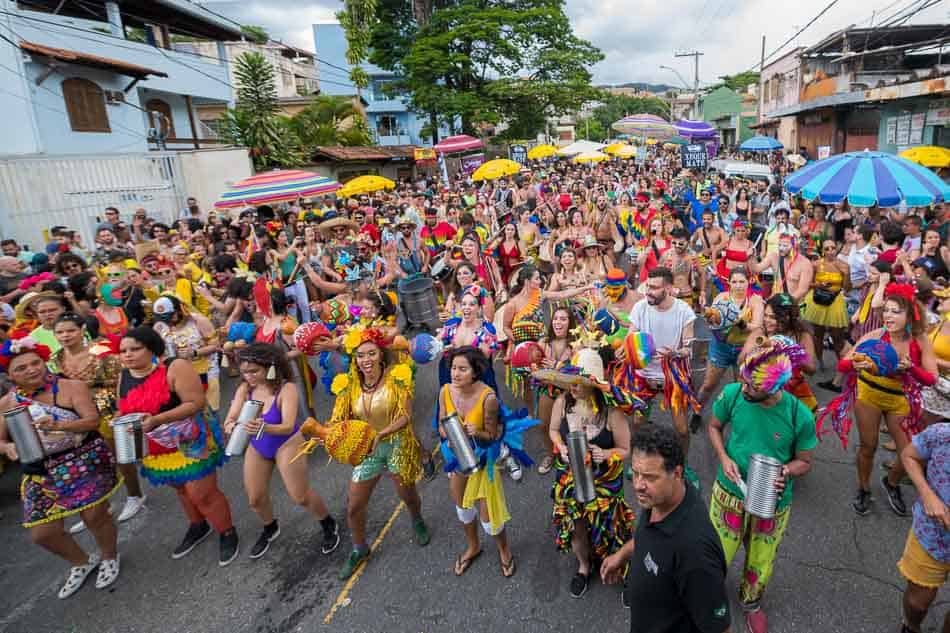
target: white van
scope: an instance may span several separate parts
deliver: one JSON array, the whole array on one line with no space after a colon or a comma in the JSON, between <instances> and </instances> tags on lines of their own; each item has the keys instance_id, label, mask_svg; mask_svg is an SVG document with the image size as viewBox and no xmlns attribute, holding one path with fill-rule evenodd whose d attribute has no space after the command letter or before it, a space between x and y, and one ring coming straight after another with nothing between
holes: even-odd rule
<instances>
[{"instance_id":1,"label":"white van","mask_svg":"<svg viewBox=\"0 0 950 633\"><path fill-rule=\"evenodd\" d=\"M720 160L715 160L710 162L710 167L715 169L727 177L737 177L745 180L758 181L765 181L770 185L775 183L775 179L767 165L751 162Z\"/></svg>"}]
</instances>

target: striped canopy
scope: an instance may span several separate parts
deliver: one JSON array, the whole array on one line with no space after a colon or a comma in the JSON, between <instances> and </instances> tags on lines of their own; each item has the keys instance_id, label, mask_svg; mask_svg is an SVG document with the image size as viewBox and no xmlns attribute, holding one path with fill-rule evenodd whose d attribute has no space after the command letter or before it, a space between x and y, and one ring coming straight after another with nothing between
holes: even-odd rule
<instances>
[{"instance_id":1,"label":"striped canopy","mask_svg":"<svg viewBox=\"0 0 950 633\"><path fill-rule=\"evenodd\" d=\"M833 156L808 165L789 176L784 185L790 193L802 195L806 200L817 200L825 204L833 204L846 199L853 206L865 207L876 205L887 208L897 206L903 201L909 206L925 206L935 202L950 201L950 187L931 171L906 159L880 152L866 150Z\"/></svg>"},{"instance_id":2,"label":"striped canopy","mask_svg":"<svg viewBox=\"0 0 950 633\"><path fill-rule=\"evenodd\" d=\"M717 130L707 122L699 120L680 119L674 126L676 131L680 136L691 139L704 139L714 137L718 135Z\"/></svg>"},{"instance_id":3,"label":"striped canopy","mask_svg":"<svg viewBox=\"0 0 950 633\"><path fill-rule=\"evenodd\" d=\"M675 131L672 124L660 117L652 114L641 113L625 117L622 119L613 123L611 127L615 130L625 134L645 136L661 139L668 138L674 135Z\"/></svg>"},{"instance_id":4,"label":"striped canopy","mask_svg":"<svg viewBox=\"0 0 950 633\"><path fill-rule=\"evenodd\" d=\"M483 141L468 135L457 135L445 138L433 147L435 151L443 154L460 152L472 149L477 149L483 147Z\"/></svg>"},{"instance_id":5,"label":"striped canopy","mask_svg":"<svg viewBox=\"0 0 950 633\"><path fill-rule=\"evenodd\" d=\"M756 135L742 143L739 148L742 151L750 152L771 151L783 149L784 145L776 139L768 136L760 135Z\"/></svg>"},{"instance_id":6,"label":"striped canopy","mask_svg":"<svg viewBox=\"0 0 950 633\"><path fill-rule=\"evenodd\" d=\"M276 170L261 173L238 182L222 194L214 205L217 209L226 209L293 201L300 197L307 197L335 192L340 188L340 183L315 173L299 170Z\"/></svg>"}]
</instances>

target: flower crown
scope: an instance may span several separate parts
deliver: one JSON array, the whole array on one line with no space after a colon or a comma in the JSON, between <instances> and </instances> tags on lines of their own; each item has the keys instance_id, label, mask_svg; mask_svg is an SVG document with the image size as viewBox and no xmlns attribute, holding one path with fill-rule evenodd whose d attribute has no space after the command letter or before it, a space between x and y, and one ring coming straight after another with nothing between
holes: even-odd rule
<instances>
[{"instance_id":1,"label":"flower crown","mask_svg":"<svg viewBox=\"0 0 950 633\"><path fill-rule=\"evenodd\" d=\"M55 280L56 276L49 272L46 272L30 276L22 280L18 286L19 290L27 290L35 285Z\"/></svg>"},{"instance_id":2,"label":"flower crown","mask_svg":"<svg viewBox=\"0 0 950 633\"><path fill-rule=\"evenodd\" d=\"M17 338L12 338L7 340L0 349L0 367L7 368L12 360L16 357L23 354L32 352L37 354L45 362L49 361L51 354L50 348L45 345L35 342L37 341L28 335L24 335Z\"/></svg>"},{"instance_id":3,"label":"flower crown","mask_svg":"<svg viewBox=\"0 0 950 633\"><path fill-rule=\"evenodd\" d=\"M358 324L350 327L343 339L343 345L347 354L352 355L358 347L367 342L372 342L382 349L387 348L391 341L385 336L381 330L373 327L365 327Z\"/></svg>"},{"instance_id":4,"label":"flower crown","mask_svg":"<svg viewBox=\"0 0 950 633\"><path fill-rule=\"evenodd\" d=\"M884 294L885 298L898 297L902 298L909 302L914 307L914 321L920 321L920 315L918 310L916 296L917 290L913 284L907 283L891 282L886 286Z\"/></svg>"}]
</instances>

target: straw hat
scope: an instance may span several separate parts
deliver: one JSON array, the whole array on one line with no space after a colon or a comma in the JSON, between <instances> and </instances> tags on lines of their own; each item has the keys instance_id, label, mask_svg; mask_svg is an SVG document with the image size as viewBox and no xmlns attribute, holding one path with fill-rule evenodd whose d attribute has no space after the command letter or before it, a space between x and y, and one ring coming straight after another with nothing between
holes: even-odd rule
<instances>
[{"instance_id":1,"label":"straw hat","mask_svg":"<svg viewBox=\"0 0 950 633\"><path fill-rule=\"evenodd\" d=\"M605 370L602 358L596 350L591 348L582 348L576 352L570 363L557 370L549 369L535 371L531 374L537 380L563 388L568 388L574 385L586 386L606 391L611 387L605 377Z\"/></svg>"},{"instance_id":2,"label":"straw hat","mask_svg":"<svg viewBox=\"0 0 950 633\"><path fill-rule=\"evenodd\" d=\"M43 299L52 298L62 299L63 296L51 291L36 292L32 291L23 295L16 308L15 313L18 322L26 319L26 311L30 309L36 302Z\"/></svg>"},{"instance_id":3,"label":"straw hat","mask_svg":"<svg viewBox=\"0 0 950 633\"><path fill-rule=\"evenodd\" d=\"M395 225L397 228L403 226L412 226L414 229L417 225L417 223L413 217L408 214L403 214L396 219Z\"/></svg>"},{"instance_id":4,"label":"straw hat","mask_svg":"<svg viewBox=\"0 0 950 633\"><path fill-rule=\"evenodd\" d=\"M581 244L581 249L584 249L592 247L600 247L604 246L604 243L599 241L592 235L586 235Z\"/></svg>"},{"instance_id":5,"label":"straw hat","mask_svg":"<svg viewBox=\"0 0 950 633\"><path fill-rule=\"evenodd\" d=\"M360 227L353 221L343 216L327 214L329 217L325 219L317 226L321 230L328 231L338 227L345 227L354 231L358 231Z\"/></svg>"}]
</instances>

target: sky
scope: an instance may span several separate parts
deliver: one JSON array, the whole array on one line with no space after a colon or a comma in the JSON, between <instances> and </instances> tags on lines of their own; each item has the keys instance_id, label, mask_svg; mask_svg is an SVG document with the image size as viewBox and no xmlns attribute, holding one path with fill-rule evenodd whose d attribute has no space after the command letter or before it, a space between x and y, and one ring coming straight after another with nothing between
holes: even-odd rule
<instances>
[{"instance_id":1,"label":"sky","mask_svg":"<svg viewBox=\"0 0 950 633\"><path fill-rule=\"evenodd\" d=\"M693 58L675 57L673 53L697 50L705 54L699 60L699 85L716 83L720 76L748 70L758 66L761 54L762 36L766 37L766 56L770 55L827 6L832 0L798 0L794 3L781 0L566 0L567 11L576 35L589 40L605 54L605 59L592 69L595 84L614 84L637 81L692 87L694 78ZM342 5L341 0L268 0L212 1L203 4L243 23L264 26L272 36L304 49L313 51L312 23L334 19L333 15ZM836 4L797 37L797 44L807 46L848 25L869 26L873 17L875 25L897 12L924 4L926 0L837 0ZM911 23L950 23L950 2L940 2L910 18ZM796 45L794 40L772 58L776 59ZM662 69L662 64L679 71L682 81L673 71Z\"/></svg>"}]
</instances>

